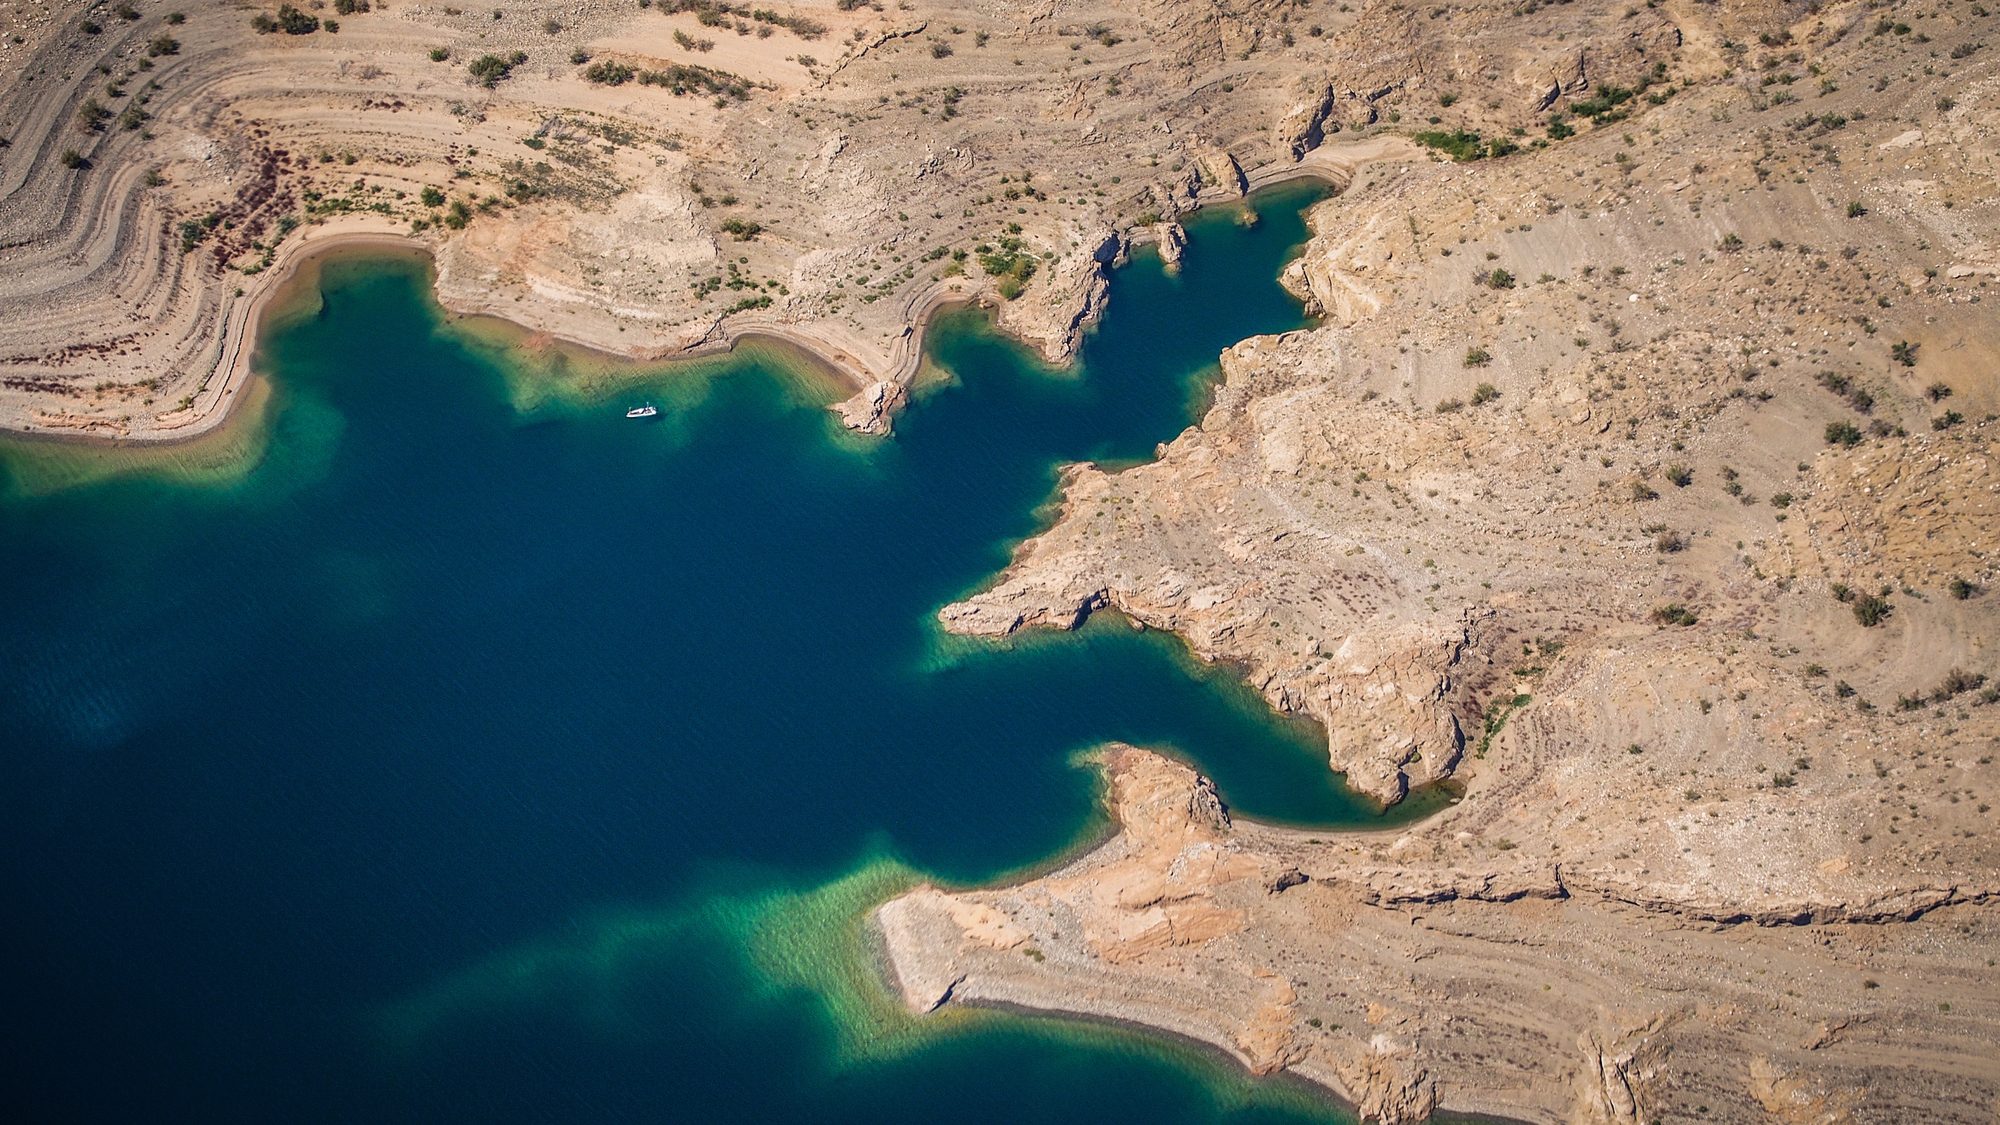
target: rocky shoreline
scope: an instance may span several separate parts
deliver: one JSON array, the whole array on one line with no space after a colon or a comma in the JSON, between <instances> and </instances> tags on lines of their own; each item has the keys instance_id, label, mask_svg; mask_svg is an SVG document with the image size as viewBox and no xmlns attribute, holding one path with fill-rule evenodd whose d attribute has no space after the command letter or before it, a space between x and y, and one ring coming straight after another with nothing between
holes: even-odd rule
<instances>
[{"instance_id":1,"label":"rocky shoreline","mask_svg":"<svg viewBox=\"0 0 2000 1125\"><path fill-rule=\"evenodd\" d=\"M941 612L953 632L1072 627L1106 607L1237 667L1272 706L1325 727L1329 765L1384 802L1446 777L1467 794L1446 813L1394 833L1303 834L1232 821L1191 771L1134 749L1108 759L1121 834L1053 873L997 890L911 892L878 914L903 993L920 1011L948 997L1127 1018L1214 1042L1254 1069L1298 1072L1388 1122L1461 1107L1528 1120L1989 1121L1999 1100L2000 855L1992 841L1999 737L2000 340L1989 307L2000 272L1999 66L1984 11L1888 4L1388 5L1206 7L1176 1L1078 10L814 8L829 32L810 49L781 34L728 44L746 96L721 102L589 79L550 45L488 87L468 81L464 56L499 45L487 16L400 5L353 18L338 36L252 36L235 8L191 13L173 51L147 56L152 14L94 37L36 15L8 46L44 63L0 78L17 126L0 169L0 428L137 436L218 418L260 294L317 241L360 230L424 242L439 261L441 302L621 355L673 355L779 331L851 372L850 425L887 427L938 301L991 300L1014 335L1063 359L1102 300L1105 266L1197 204L1300 173L1341 182L1285 280L1322 323L1228 348L1208 413L1143 467L1066 471L1061 514L989 587ZM660 67L697 20L603 3L530 14L570 22L581 54ZM150 98L137 127L77 131L107 77Z\"/></svg>"}]
</instances>

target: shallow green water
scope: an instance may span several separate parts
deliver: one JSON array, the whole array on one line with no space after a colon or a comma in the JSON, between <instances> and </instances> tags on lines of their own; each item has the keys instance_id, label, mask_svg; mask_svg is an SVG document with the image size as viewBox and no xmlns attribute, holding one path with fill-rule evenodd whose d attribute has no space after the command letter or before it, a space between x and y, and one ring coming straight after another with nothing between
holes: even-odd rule
<instances>
[{"instance_id":1,"label":"shallow green water","mask_svg":"<svg viewBox=\"0 0 2000 1125\"><path fill-rule=\"evenodd\" d=\"M415 267L375 261L329 266L322 306L267 338L268 428L219 457L16 447L0 458L0 833L0 893L10 905L5 1100L48 1120L358 1121L715 1120L1254 1120L1306 1112L1315 1099L1143 1035L983 1013L909 1021L870 979L856 919L915 874L975 882L1045 861L1098 830L1097 779L1078 754L1109 738L1174 748L1210 771L1237 812L1300 823L1367 824L1374 813L1338 788L1313 729L1279 720L1230 676L1117 622L997 644L942 637L934 609L989 579L1036 524L1063 461L1144 459L1191 420L1220 347L1302 322L1274 276L1303 233L1300 189L1266 195L1254 229L1219 211L1194 223L1185 273L1169 277L1149 255L1116 275L1110 312L1075 371L1040 372L972 312L939 323L931 354L944 372L881 442L840 434L812 381L768 353L634 381L572 367L539 372L439 324ZM623 408L650 397L664 417L629 423Z\"/></svg>"}]
</instances>

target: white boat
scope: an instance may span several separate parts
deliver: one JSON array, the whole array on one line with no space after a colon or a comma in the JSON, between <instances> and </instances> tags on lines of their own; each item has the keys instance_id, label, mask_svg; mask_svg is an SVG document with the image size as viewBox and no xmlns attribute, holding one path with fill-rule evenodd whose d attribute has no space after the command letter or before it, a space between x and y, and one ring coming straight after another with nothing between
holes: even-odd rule
<instances>
[{"instance_id":1,"label":"white boat","mask_svg":"<svg viewBox=\"0 0 2000 1125\"><path fill-rule=\"evenodd\" d=\"M657 408L651 403L630 409L626 412L625 417L629 419L634 419L654 417L658 414Z\"/></svg>"}]
</instances>

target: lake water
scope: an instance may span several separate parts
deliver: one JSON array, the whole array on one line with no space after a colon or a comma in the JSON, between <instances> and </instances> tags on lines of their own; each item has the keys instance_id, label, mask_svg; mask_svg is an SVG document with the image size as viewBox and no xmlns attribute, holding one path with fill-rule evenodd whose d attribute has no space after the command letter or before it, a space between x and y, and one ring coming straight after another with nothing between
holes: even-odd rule
<instances>
[{"instance_id":1,"label":"lake water","mask_svg":"<svg viewBox=\"0 0 2000 1125\"><path fill-rule=\"evenodd\" d=\"M872 975L859 921L868 906L919 877L978 882L1045 862L1103 831L1087 749L1111 738L1174 749L1211 773L1236 812L1304 824L1373 824L1374 811L1339 788L1314 728L1281 720L1230 676L1116 620L998 643L943 637L935 609L989 580L1045 515L1061 462L1142 460L1193 420L1221 347L1303 322L1275 275L1306 234L1298 212L1314 193L1295 187L1261 195L1254 227L1224 209L1199 216L1178 277L1147 251L1115 276L1111 309L1074 370L1044 371L973 311L944 317L931 340L939 372L885 441L840 432L821 379L781 351L748 349L723 362L635 375L579 359L517 353L442 321L418 265L377 258L327 264L313 300L264 339L268 400L226 436L168 453L21 445L0 454L0 898L6 905L4 1100L37 1121L1248 1121L1328 1114L1322 1098L1146 1035L987 1012L903 1017ZM662 417L634 423L622 411L650 399Z\"/></svg>"}]
</instances>

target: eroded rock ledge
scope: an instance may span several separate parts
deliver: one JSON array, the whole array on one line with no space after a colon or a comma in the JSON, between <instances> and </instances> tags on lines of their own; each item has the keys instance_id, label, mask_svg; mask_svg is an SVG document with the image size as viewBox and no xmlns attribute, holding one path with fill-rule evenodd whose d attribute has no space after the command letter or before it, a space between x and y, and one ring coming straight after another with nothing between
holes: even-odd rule
<instances>
[{"instance_id":1,"label":"eroded rock ledge","mask_svg":"<svg viewBox=\"0 0 2000 1125\"><path fill-rule=\"evenodd\" d=\"M1283 1069L1318 1083L1384 1123L1420 1121L1440 1107L1542 1120L1643 1121L1697 1098L1721 1119L1862 1120L1978 1121L1990 1114L2000 1075L1976 1029L2000 1001L1983 961L1994 948L1989 912L1971 905L1940 906L1916 924L1713 925L1706 902L1656 897L1641 907L1596 883L1502 856L1478 869L1410 860L1497 816L1480 798L1394 840L1278 829L1230 819L1207 782L1185 765L1122 745L1104 753L1117 836L1061 869L1013 888L954 893L919 887L876 911L893 982L914 1012L950 1004L993 1004L1135 1022L1211 1044L1259 1075ZM1919 894L1862 879L1857 894Z\"/></svg>"},{"instance_id":2,"label":"eroded rock ledge","mask_svg":"<svg viewBox=\"0 0 2000 1125\"><path fill-rule=\"evenodd\" d=\"M1078 465L1062 478L1062 516L993 583L940 613L947 629L985 635L1076 624L1107 607L1241 668L1272 705L1322 722L1332 765L1378 798L1448 774L1467 796L1439 817L1395 834L1297 833L1182 814L1198 785L1186 769L1126 749L1110 756L1121 837L1059 872L1012 889L905 897L880 915L911 1004L991 1001L1149 1022L1215 1044L1254 1069L1285 1068L1322 1082L1386 1120L1416 1120L1439 1105L1539 1120L1987 1121L2000 1101L1996 807L2000 802L2000 571L1999 335L1992 327L2000 154L1975 122L2000 92L1969 19L1931 20L1923 45L1847 6L1667 5L1674 34L1634 25L1634 50L1666 50L1678 82L1523 153L1370 166L1311 214L1314 238L1283 278L1323 323L1228 348L1210 410L1147 465L1115 473ZM1335 75L1295 98L1276 133L1291 145L1424 87ZM1608 86L1591 51L1534 82L1557 105ZM1397 57L1423 19L1380 19L1381 58ZM1771 92L1819 74L1814 101Z\"/></svg>"}]
</instances>

